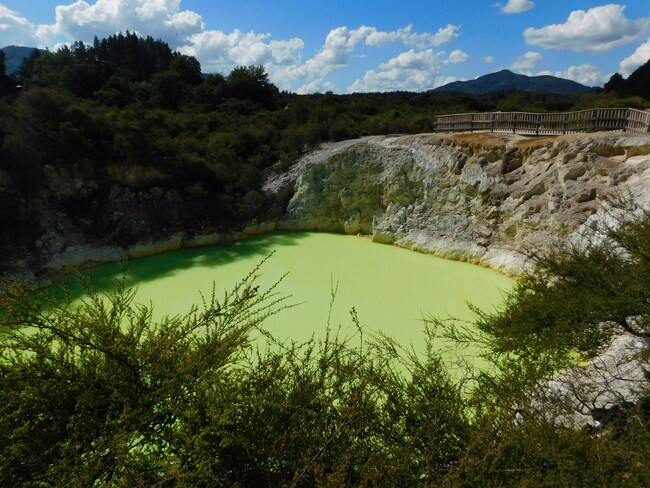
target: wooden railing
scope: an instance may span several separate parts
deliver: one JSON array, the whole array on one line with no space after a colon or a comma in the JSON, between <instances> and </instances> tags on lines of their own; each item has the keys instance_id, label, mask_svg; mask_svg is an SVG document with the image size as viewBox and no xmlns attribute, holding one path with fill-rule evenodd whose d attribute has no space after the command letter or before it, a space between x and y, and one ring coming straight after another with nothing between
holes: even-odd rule
<instances>
[{"instance_id":1,"label":"wooden railing","mask_svg":"<svg viewBox=\"0 0 650 488\"><path fill-rule=\"evenodd\" d=\"M582 132L607 131L621 131L646 134L650 133L650 112L627 108L600 108L575 112L555 113L501 112L455 114L436 116L436 132L486 131L495 132L508 132L537 135L559 135Z\"/></svg>"}]
</instances>

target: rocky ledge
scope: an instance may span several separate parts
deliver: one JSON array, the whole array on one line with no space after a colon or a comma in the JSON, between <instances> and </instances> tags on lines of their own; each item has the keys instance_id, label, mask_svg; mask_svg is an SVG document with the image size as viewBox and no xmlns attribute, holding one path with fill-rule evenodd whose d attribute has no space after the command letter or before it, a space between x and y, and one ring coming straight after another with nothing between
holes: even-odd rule
<instances>
[{"instance_id":1,"label":"rocky ledge","mask_svg":"<svg viewBox=\"0 0 650 488\"><path fill-rule=\"evenodd\" d=\"M526 251L578 236L590 222L606 211L609 201L616 196L627 195L646 207L650 199L650 137L619 133L598 133L536 138L513 134L465 133L452 135L430 134L378 137L328 144L305 156L286 172L267 180L265 191L272 194L283 187L293 187L295 192L283 217L273 224L277 230L309 230L369 234L375 242L388 243L449 258L476 263L515 275L526 265Z\"/></svg>"}]
</instances>

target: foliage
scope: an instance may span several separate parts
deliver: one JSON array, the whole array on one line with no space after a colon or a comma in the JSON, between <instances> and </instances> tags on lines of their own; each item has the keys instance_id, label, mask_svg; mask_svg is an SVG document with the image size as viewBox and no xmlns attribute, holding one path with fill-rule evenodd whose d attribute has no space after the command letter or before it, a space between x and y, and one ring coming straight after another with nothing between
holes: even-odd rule
<instances>
[{"instance_id":1,"label":"foliage","mask_svg":"<svg viewBox=\"0 0 650 488\"><path fill-rule=\"evenodd\" d=\"M576 351L589 358L615 334L627 333L642 338L650 338L650 214L642 210L636 210L640 215L631 215L629 210L621 213L621 205L628 207L632 204L619 202L606 221L595 224L578 243L560 243L549 250L530 252L536 266L521 278L516 288L506 299L504 310L492 313L478 312L477 325L481 332L492 339L490 352L499 354L538 355L551 352L562 355Z\"/></svg>"},{"instance_id":2,"label":"foliage","mask_svg":"<svg viewBox=\"0 0 650 488\"><path fill-rule=\"evenodd\" d=\"M646 394L636 405L623 405L596 429L572 424L573 405L539 395L545 378L576 362L575 350L589 355L615 329L628 329L647 341L648 276L650 214L620 214L616 225L598 228L601 239L583 247L567 247L536 255L537 271L526 277L499 312L479 313L472 336L446 325L457 345L478 338L494 367L468 373L464 379L452 381L433 346L439 332L430 327L424 338L428 346L422 357L403 353L389 340L342 339L330 332L322 343L278 343L263 328L263 319L286 305L284 298L256 287L256 269L231 292L218 297L214 293L183 316L154 319L153 309L134 303L134 293L118 281L115 290L100 296L87 281L87 296L81 304L40 295L36 301L22 285L8 283L1 297L0 343L0 482L8 486L331 486L433 486L451 487L646 486L650 480L650 396ZM258 350L262 335L270 344Z\"/></svg>"},{"instance_id":3,"label":"foliage","mask_svg":"<svg viewBox=\"0 0 650 488\"><path fill-rule=\"evenodd\" d=\"M16 81L11 77L6 74L5 55L4 51L0 50L0 97L3 96L13 94L16 90Z\"/></svg>"},{"instance_id":4,"label":"foliage","mask_svg":"<svg viewBox=\"0 0 650 488\"><path fill-rule=\"evenodd\" d=\"M324 344L284 345L257 352L252 345L265 315L275 310L273 292L256 289L252 275L222 300L212 296L185 316L154 320L152 311L134 304L132 292L120 285L106 298L91 291L82 307L48 300L35 304L18 284L7 287L2 297L0 371L0 481L7 486L431 486L648 486L649 402L625 409L617 420L594 431L558 424L566 404L535 405L530 401L543 379L594 354L611 335L625 329L647 341L649 295L650 217L642 212L633 219L615 218L617 225L596 229L601 238L584 247L563 246L532 256L537 264L497 312L477 312L476 324L466 330L440 320L435 323L461 346L465 341L480 341L494 369L472 372L459 384L449 380L445 366L433 353L401 363L388 346L364 343L356 346L331 336ZM567 96L502 91L480 96L436 93L292 94L278 91L261 67L239 67L231 73L202 76L196 59L172 52L165 43L127 33L52 53L34 51L17 73L25 89L0 99L0 250L6 263L29 256L30 246L49 231L43 208L59 213L98 241L127 245L140 239L143 229L130 227L106 209L118 198L155 239L175 233L235 229L284 207L289 194L285 191L273 202L260 188L269 173L283 169L317 142L368 135L432 131L437 114L501 110L558 111L604 106L649 107L639 94L614 90Z\"/></svg>"},{"instance_id":5,"label":"foliage","mask_svg":"<svg viewBox=\"0 0 650 488\"><path fill-rule=\"evenodd\" d=\"M120 284L104 297L91 290L81 304L59 303L44 296L35 303L24 288L12 283L2 295L3 308L0 365L0 480L3 486L293 486L415 486L439 480L449 464L457 458L469 432L457 387L448 379L439 360L432 356L409 363L414 372L408 380L398 372L385 347L364 343L356 348L331 335L321 344L276 344L259 351L251 344L265 317L283 307L283 298L256 286L256 270L220 299L213 294L185 315L154 320L152 309L134 303L134 292Z\"/></svg>"},{"instance_id":6,"label":"foliage","mask_svg":"<svg viewBox=\"0 0 650 488\"><path fill-rule=\"evenodd\" d=\"M641 97L646 100L650 100L650 59L646 63L639 67L626 78L616 72L604 86L605 91L612 93L620 97Z\"/></svg>"},{"instance_id":7,"label":"foliage","mask_svg":"<svg viewBox=\"0 0 650 488\"><path fill-rule=\"evenodd\" d=\"M472 439L459 463L451 469L444 485L453 487L476 486L486 487L607 486L634 487L647 485L650 480L650 366L649 358L650 332L648 325L650 294L650 214L640 210L627 200L620 198L611 214L585 236L583 242L558 246L546 251L530 252L535 267L524 276L499 310L491 312L478 311L472 328L437 319L428 320L436 332L459 345L478 342L495 369L475 372L470 376L468 397L475 420ZM646 381L638 385L640 398L636 405L631 403L615 406L596 428L574 423L576 407L571 396L579 387L575 384L563 384L568 396L555 395L545 381L564 369L575 367L580 360L588 360L601 351L613 334L629 333L646 345L635 356L646 373ZM601 374L625 377L630 367L613 362L596 377L586 377L581 381L598 381ZM594 421L598 418L598 410L592 404Z\"/></svg>"}]
</instances>

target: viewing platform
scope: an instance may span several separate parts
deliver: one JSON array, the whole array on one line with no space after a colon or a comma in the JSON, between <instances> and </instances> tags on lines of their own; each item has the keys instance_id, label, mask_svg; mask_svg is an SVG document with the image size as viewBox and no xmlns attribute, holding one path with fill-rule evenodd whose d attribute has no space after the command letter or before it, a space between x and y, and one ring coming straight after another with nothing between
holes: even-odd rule
<instances>
[{"instance_id":1,"label":"viewing platform","mask_svg":"<svg viewBox=\"0 0 650 488\"><path fill-rule=\"evenodd\" d=\"M467 132L472 131L495 132L509 132L535 136L556 135L602 131L620 131L641 134L650 134L650 112L629 108L598 108L573 112L555 113L507 112L472 113L441 115L436 117L436 132Z\"/></svg>"}]
</instances>

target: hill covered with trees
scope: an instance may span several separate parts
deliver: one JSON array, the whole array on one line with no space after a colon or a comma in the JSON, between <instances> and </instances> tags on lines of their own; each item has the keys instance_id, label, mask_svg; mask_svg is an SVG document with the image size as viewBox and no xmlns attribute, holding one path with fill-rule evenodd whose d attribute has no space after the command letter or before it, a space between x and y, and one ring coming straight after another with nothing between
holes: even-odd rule
<instances>
[{"instance_id":1,"label":"hill covered with trees","mask_svg":"<svg viewBox=\"0 0 650 488\"><path fill-rule=\"evenodd\" d=\"M501 71L481 76L474 80L453 82L434 89L435 92L458 92L474 94L485 94L497 91L517 91L543 93L550 93L566 95L583 93L593 89L579 83L549 75L531 76L516 74L508 70Z\"/></svg>"}]
</instances>

